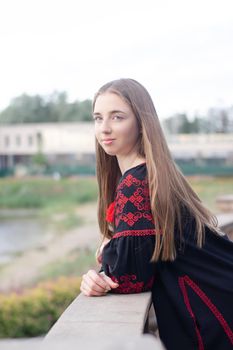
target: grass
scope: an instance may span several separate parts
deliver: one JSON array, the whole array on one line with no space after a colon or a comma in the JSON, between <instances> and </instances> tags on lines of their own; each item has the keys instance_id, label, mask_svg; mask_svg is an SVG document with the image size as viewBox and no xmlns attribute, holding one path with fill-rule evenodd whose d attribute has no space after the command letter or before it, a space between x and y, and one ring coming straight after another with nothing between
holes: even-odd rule
<instances>
[{"instance_id":1,"label":"grass","mask_svg":"<svg viewBox=\"0 0 233 350\"><path fill-rule=\"evenodd\" d=\"M45 218L49 218L58 213L66 213L66 218L63 226L68 228L81 222L79 220L72 210L77 205L91 201L96 201L97 197L97 182L95 177L91 178L83 178L61 179L59 182L49 178L21 179L10 178L0 179L0 209L5 208L12 209L23 208L38 209L38 212ZM215 203L217 196L233 192L233 177L205 177L199 176L191 177L186 177L193 188L207 207L215 212L217 211Z\"/></svg>"},{"instance_id":2,"label":"grass","mask_svg":"<svg viewBox=\"0 0 233 350\"><path fill-rule=\"evenodd\" d=\"M97 198L97 182L95 177L90 178L83 178L61 179L60 181L56 181L50 178L21 179L11 178L6 178L0 179L0 208L28 208L43 209L43 213L49 215L57 211L61 211L64 209L70 209L73 205L85 203L91 201L95 201ZM187 178L191 185L198 194L205 204L213 208L215 199L219 195L233 192L233 177L213 177L191 176Z\"/></svg>"},{"instance_id":3,"label":"grass","mask_svg":"<svg viewBox=\"0 0 233 350\"><path fill-rule=\"evenodd\" d=\"M0 208L49 208L59 206L64 206L71 204L79 204L94 200L97 198L97 184L95 179L91 178L61 179L59 182L49 178L23 179L7 178L5 179L0 179Z\"/></svg>"},{"instance_id":4,"label":"grass","mask_svg":"<svg viewBox=\"0 0 233 350\"><path fill-rule=\"evenodd\" d=\"M36 209L36 215L42 218L50 227L58 232L63 232L71 228L79 226L83 223L82 219L75 213L75 209L78 205L97 200L97 183L95 178L83 178L61 179L59 182L49 178L22 179L10 178L0 179L0 209Z\"/></svg>"},{"instance_id":5,"label":"grass","mask_svg":"<svg viewBox=\"0 0 233 350\"><path fill-rule=\"evenodd\" d=\"M216 205L216 198L221 195L229 194L233 194L233 177L187 177L188 180L194 190L199 196L205 205L207 207L212 211L215 213L218 213L218 209Z\"/></svg>"},{"instance_id":6,"label":"grass","mask_svg":"<svg viewBox=\"0 0 233 350\"><path fill-rule=\"evenodd\" d=\"M60 276L80 276L85 273L89 269L96 268L95 251L91 249L76 249L71 252L67 256L63 258L48 264L43 269L38 275L35 282L39 282L50 279L54 279Z\"/></svg>"}]
</instances>

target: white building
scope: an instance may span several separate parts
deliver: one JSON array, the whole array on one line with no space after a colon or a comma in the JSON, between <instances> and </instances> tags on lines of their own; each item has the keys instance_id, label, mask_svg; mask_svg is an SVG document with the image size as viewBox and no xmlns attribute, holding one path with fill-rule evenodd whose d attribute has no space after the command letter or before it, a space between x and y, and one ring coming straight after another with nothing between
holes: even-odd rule
<instances>
[{"instance_id":1,"label":"white building","mask_svg":"<svg viewBox=\"0 0 233 350\"><path fill-rule=\"evenodd\" d=\"M47 158L49 162L55 162L60 161L64 162L71 161L77 162L78 161L86 162L88 160L94 160L95 146L95 142L93 124L86 122L81 122L79 123L57 123L35 124L27 124L0 126L0 169L11 167L20 163L24 163L28 161L32 155L40 152Z\"/></svg>"},{"instance_id":2,"label":"white building","mask_svg":"<svg viewBox=\"0 0 233 350\"><path fill-rule=\"evenodd\" d=\"M167 138L170 149L175 159L194 159L198 158L207 159L224 159L233 163L233 134L178 134L176 135L169 135Z\"/></svg>"},{"instance_id":3,"label":"white building","mask_svg":"<svg viewBox=\"0 0 233 350\"><path fill-rule=\"evenodd\" d=\"M82 122L78 123L59 123L7 125L0 125L0 169L4 169L11 168L18 164L27 164L30 160L31 156L41 152L51 164L60 162L64 164L89 164L95 162L95 147L94 124L87 122ZM167 136L168 144L174 158L182 160L199 159L223 159L229 164L233 165L233 134L179 134Z\"/></svg>"}]
</instances>

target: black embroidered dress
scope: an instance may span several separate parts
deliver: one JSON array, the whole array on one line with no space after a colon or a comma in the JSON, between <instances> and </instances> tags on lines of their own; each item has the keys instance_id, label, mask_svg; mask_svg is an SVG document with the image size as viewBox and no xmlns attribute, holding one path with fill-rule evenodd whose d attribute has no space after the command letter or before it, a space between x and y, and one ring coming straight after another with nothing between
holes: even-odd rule
<instances>
[{"instance_id":1,"label":"black embroidered dress","mask_svg":"<svg viewBox=\"0 0 233 350\"><path fill-rule=\"evenodd\" d=\"M225 237L218 236L206 228L206 240L202 249L197 247L193 235L194 227L193 221L190 216L186 222L184 232L185 243L180 250L179 235L175 233L177 248L177 257L174 262L164 262L150 263L154 248L155 234L159 234L156 229L156 225L153 221L150 204L146 165L143 163L126 171L120 180L116 190L115 199L108 216L108 220L112 218L115 227L113 237L103 250L102 263L102 270L114 281L119 282L119 287L110 291L114 293L137 293L151 290L161 339L168 350L224 350L233 349L233 243Z\"/></svg>"}]
</instances>

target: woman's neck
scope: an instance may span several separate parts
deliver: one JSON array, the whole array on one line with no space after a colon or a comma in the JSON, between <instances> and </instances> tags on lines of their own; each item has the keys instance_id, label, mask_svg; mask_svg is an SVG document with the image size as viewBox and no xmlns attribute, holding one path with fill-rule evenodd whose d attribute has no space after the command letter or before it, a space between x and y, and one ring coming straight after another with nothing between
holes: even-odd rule
<instances>
[{"instance_id":1,"label":"woman's neck","mask_svg":"<svg viewBox=\"0 0 233 350\"><path fill-rule=\"evenodd\" d=\"M145 158L137 156L135 159L135 157L130 159L129 158L123 159L119 159L119 157L117 157L120 170L121 170L122 175L129 169L134 167L146 161Z\"/></svg>"}]
</instances>

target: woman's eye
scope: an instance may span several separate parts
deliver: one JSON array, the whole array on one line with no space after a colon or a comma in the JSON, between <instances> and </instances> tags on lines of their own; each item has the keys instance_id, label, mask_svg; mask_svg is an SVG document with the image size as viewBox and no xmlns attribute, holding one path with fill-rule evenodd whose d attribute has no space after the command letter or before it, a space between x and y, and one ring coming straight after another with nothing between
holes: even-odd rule
<instances>
[{"instance_id":1,"label":"woman's eye","mask_svg":"<svg viewBox=\"0 0 233 350\"><path fill-rule=\"evenodd\" d=\"M103 118L100 116L96 116L92 118L94 119L93 120L96 122L101 122ZM118 115L113 115L112 118L114 120L119 120L123 119L123 117Z\"/></svg>"},{"instance_id":2,"label":"woman's eye","mask_svg":"<svg viewBox=\"0 0 233 350\"><path fill-rule=\"evenodd\" d=\"M94 121L98 121L102 119L101 118L100 116L96 116L92 119L94 119Z\"/></svg>"},{"instance_id":3,"label":"woman's eye","mask_svg":"<svg viewBox=\"0 0 233 350\"><path fill-rule=\"evenodd\" d=\"M114 118L112 119L116 119L119 120L124 118L118 115L116 115L112 117Z\"/></svg>"}]
</instances>

